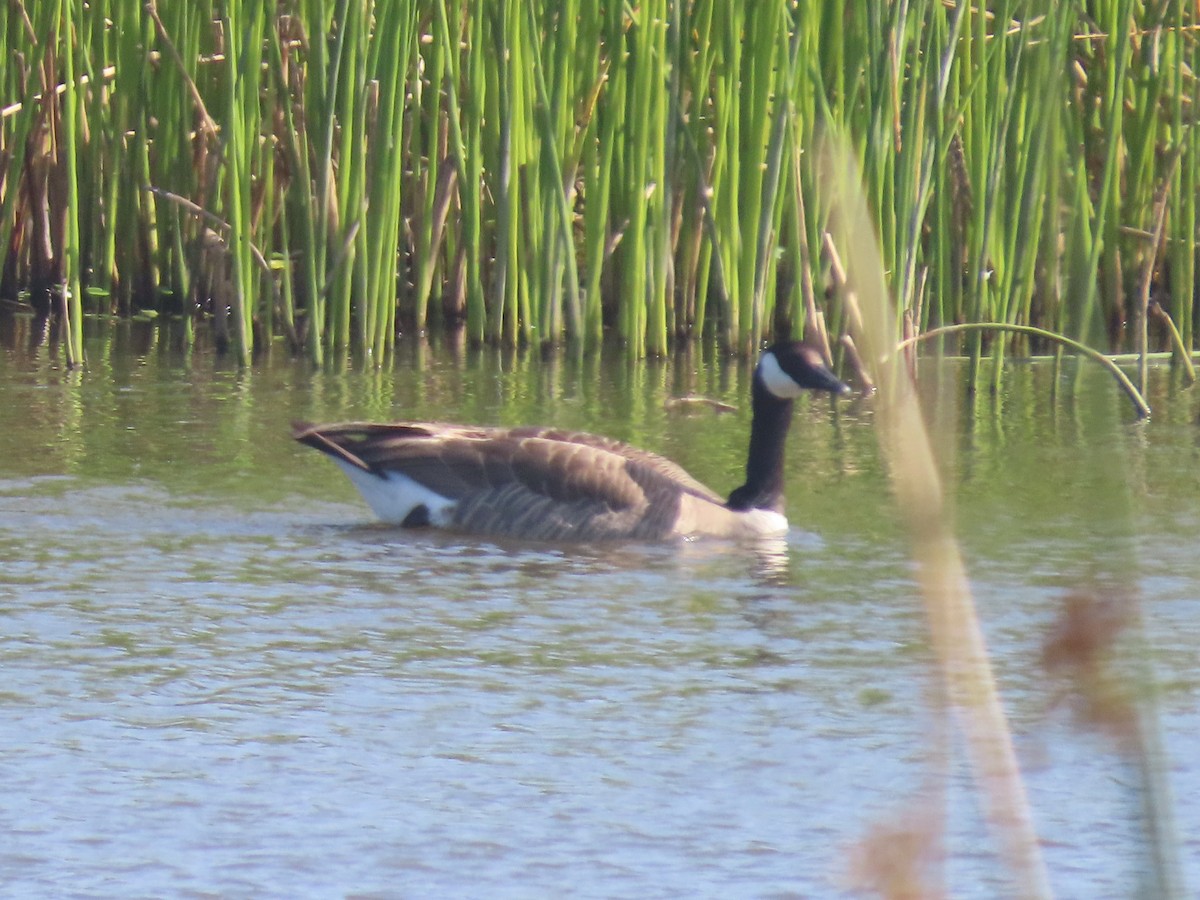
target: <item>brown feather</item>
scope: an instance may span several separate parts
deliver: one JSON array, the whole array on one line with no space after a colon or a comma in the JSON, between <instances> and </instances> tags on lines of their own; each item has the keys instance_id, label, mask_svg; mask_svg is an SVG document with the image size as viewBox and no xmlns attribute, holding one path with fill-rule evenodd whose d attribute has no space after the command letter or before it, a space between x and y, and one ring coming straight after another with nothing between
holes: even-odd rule
<instances>
[{"instance_id":1,"label":"brown feather","mask_svg":"<svg viewBox=\"0 0 1200 900\"><path fill-rule=\"evenodd\" d=\"M436 493L456 501L452 525L471 532L542 539L622 537L661 538L674 533L684 494L694 503L722 507L723 499L666 458L608 438L550 428L486 428L430 423L311 425L296 423L293 436L301 442L377 475L398 471Z\"/></svg>"}]
</instances>

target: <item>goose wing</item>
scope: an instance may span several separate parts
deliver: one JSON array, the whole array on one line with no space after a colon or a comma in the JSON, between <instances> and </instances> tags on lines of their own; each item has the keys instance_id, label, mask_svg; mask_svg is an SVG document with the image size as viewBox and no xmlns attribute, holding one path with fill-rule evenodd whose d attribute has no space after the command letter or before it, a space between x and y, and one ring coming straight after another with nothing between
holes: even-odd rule
<instances>
[{"instance_id":1,"label":"goose wing","mask_svg":"<svg viewBox=\"0 0 1200 900\"><path fill-rule=\"evenodd\" d=\"M516 438L528 437L551 442L562 442L594 449L600 453L613 454L638 467L642 467L674 484L687 493L718 503L724 503L724 498L696 479L681 466L667 458L617 440L584 432L573 432L550 428L531 427L514 429L509 433Z\"/></svg>"},{"instance_id":2,"label":"goose wing","mask_svg":"<svg viewBox=\"0 0 1200 900\"><path fill-rule=\"evenodd\" d=\"M724 503L722 498L665 458L604 437L550 428L480 428L433 423L351 424L319 426L296 424L294 438L359 469L384 478L397 472L455 504L451 524L468 531L550 539L565 537L662 537L674 531L683 505Z\"/></svg>"}]
</instances>

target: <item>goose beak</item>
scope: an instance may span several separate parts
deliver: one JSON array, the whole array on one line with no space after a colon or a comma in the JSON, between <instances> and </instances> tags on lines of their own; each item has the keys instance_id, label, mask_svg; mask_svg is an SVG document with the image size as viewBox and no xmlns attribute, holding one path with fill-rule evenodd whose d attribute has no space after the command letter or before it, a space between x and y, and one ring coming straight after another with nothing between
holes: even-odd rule
<instances>
[{"instance_id":1,"label":"goose beak","mask_svg":"<svg viewBox=\"0 0 1200 900\"><path fill-rule=\"evenodd\" d=\"M790 370L791 376L799 387L825 391L837 396L851 393L850 386L840 380L826 364L820 352L813 346L797 342L789 347L785 345L784 355L789 361L784 363L784 368Z\"/></svg>"},{"instance_id":2,"label":"goose beak","mask_svg":"<svg viewBox=\"0 0 1200 900\"><path fill-rule=\"evenodd\" d=\"M813 389L827 391L837 396L843 396L849 394L852 390L850 386L841 380L828 368L822 364L814 367L811 373L812 381L808 386Z\"/></svg>"}]
</instances>

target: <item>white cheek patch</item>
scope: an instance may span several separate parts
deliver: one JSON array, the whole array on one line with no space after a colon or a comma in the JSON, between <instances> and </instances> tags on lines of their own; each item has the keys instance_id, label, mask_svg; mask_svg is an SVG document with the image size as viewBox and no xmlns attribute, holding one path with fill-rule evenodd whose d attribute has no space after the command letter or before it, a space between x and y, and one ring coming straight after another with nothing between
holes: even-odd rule
<instances>
[{"instance_id":1,"label":"white cheek patch","mask_svg":"<svg viewBox=\"0 0 1200 900\"><path fill-rule=\"evenodd\" d=\"M337 458L332 458L346 473L379 519L390 524L402 524L418 506L425 506L428 511L429 524L440 527L449 525L455 505L453 501L427 488L399 472L389 472L382 478Z\"/></svg>"},{"instance_id":2,"label":"white cheek patch","mask_svg":"<svg viewBox=\"0 0 1200 900\"><path fill-rule=\"evenodd\" d=\"M770 393L781 399L791 399L800 396L802 392L802 388L793 378L783 371L774 353L768 351L762 356L758 366L758 371L764 385Z\"/></svg>"}]
</instances>

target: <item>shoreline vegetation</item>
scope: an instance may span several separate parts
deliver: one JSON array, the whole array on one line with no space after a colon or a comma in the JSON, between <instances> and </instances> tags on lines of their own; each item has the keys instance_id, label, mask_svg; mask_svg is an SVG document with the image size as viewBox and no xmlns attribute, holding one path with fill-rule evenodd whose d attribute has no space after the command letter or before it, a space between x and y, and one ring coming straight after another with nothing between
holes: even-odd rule
<instances>
[{"instance_id":1,"label":"shoreline vegetation","mask_svg":"<svg viewBox=\"0 0 1200 900\"><path fill-rule=\"evenodd\" d=\"M896 342L948 326L972 325L952 346L971 357L973 387L987 358L1062 352L1061 336L1106 353L1138 354L1165 353L1184 363L1195 353L1196 209L1200 148L1194 138L1197 50L1195 5L1114 0L1089 5L951 4L930 0L891 4L745 4L507 0L497 3L206 0L185 4L59 1L9 4L1 19L6 57L0 78L0 299L53 318L68 364L82 363L83 316L162 314L205 328L245 366L277 336L314 362L351 351L382 363L401 331L462 328L468 342L521 346L617 339L635 355L665 355L677 340L714 338L726 352L749 354L772 334L816 334L841 357L854 313L836 282L833 208L813 152L828 135L854 157L877 241L896 310Z\"/></svg>"}]
</instances>

